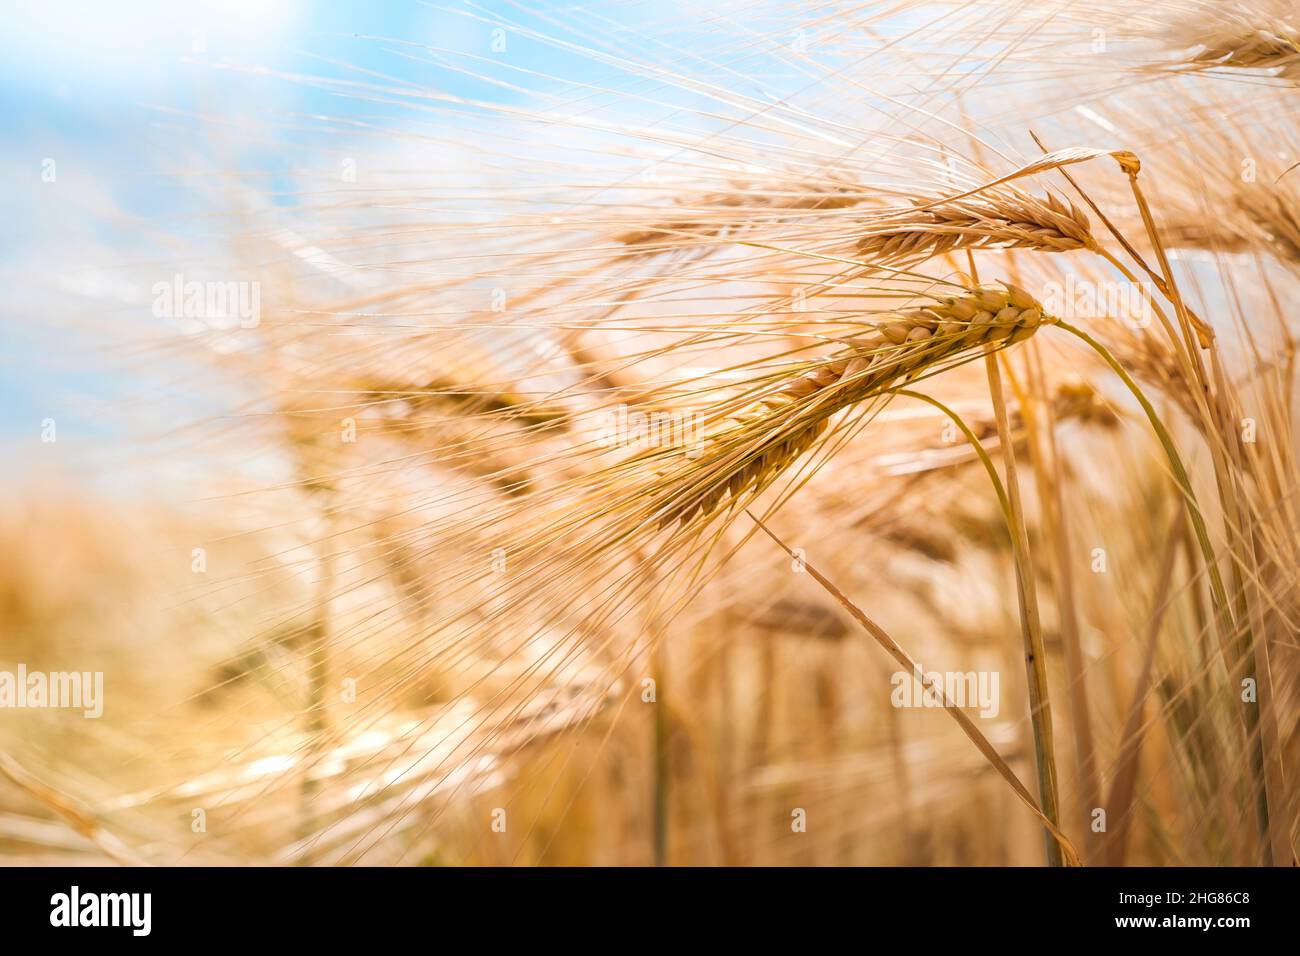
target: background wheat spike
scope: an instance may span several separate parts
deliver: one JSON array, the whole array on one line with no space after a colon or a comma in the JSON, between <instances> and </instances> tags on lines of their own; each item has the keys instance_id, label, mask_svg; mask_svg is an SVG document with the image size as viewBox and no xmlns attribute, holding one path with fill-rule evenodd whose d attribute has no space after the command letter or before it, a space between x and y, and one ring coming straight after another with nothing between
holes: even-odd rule
<instances>
[{"instance_id":1,"label":"background wheat spike","mask_svg":"<svg viewBox=\"0 0 1300 956\"><path fill-rule=\"evenodd\" d=\"M1281 0L1246 0L1246 2L1226 5L1212 2L1200 2L1189 16L1174 25L1175 42L1185 43L1189 49L1185 69L1196 71L1230 69L1267 71L1290 82L1300 81L1300 23L1293 5Z\"/></svg>"}]
</instances>

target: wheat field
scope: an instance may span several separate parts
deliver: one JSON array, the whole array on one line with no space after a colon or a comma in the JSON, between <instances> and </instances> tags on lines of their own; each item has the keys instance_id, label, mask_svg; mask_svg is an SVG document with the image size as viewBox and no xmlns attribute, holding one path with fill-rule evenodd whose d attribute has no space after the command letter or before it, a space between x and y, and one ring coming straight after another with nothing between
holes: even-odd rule
<instances>
[{"instance_id":1,"label":"wheat field","mask_svg":"<svg viewBox=\"0 0 1300 956\"><path fill-rule=\"evenodd\" d=\"M1283 1L892 0L871 4L728 0L714 5L466 3L440 13L439 28L379 36L359 24L326 43L310 28L269 46L182 50L201 95L177 104L151 86L135 108L165 203L149 213L74 191L79 176L115 183L139 176L66 145L51 192L100 233L101 281L74 302L32 297L36 365L114 383L87 427L71 426L77 396L34 399L10 445L0 533L0 863L543 866L1296 866L1300 838L1300 511L1295 392L1300 242L1300 13Z\"/></svg>"}]
</instances>

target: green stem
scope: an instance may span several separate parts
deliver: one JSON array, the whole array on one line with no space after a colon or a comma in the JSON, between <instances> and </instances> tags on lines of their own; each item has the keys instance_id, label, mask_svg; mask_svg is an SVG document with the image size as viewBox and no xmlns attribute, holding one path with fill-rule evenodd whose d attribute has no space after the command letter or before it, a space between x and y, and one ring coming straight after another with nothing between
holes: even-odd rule
<instances>
[{"instance_id":1,"label":"green stem","mask_svg":"<svg viewBox=\"0 0 1300 956\"><path fill-rule=\"evenodd\" d=\"M1244 589L1238 587L1236 607L1240 620L1240 634L1232 616L1234 605L1229 601L1205 522L1185 468L1168 432L1141 389L1105 346L1082 330L1063 321L1058 321L1058 326L1089 344L1120 377L1144 410L1167 456L1185 501L1210 580L1216 622L1220 631L1225 665L1231 678L1239 678L1246 673L1255 656L1253 635L1246 606ZM1256 814L1267 864L1273 861L1272 830L1264 750L1258 706L1247 706L1244 715L1244 728L1251 769L1254 778ZM1227 649L1235 642L1240 663L1233 665Z\"/></svg>"},{"instance_id":2,"label":"green stem","mask_svg":"<svg viewBox=\"0 0 1300 956\"><path fill-rule=\"evenodd\" d=\"M1108 349L1086 332L1062 320L1057 320L1058 327L1078 337L1096 351L1121 379L1143 409L1168 459L1176 481L1184 498L1195 533L1207 567L1212 592L1219 614L1230 625L1229 602L1203 515L1191 485L1187 471L1168 431L1142 390Z\"/></svg>"},{"instance_id":3,"label":"green stem","mask_svg":"<svg viewBox=\"0 0 1300 956\"><path fill-rule=\"evenodd\" d=\"M1036 598L1033 592L1032 569L1028 554L1027 541L1016 500L1008 492L992 460L977 437L953 410L930 396L899 388L895 393L925 401L946 414L962 431L982 462L998 497L1010 538L1015 559L1022 625L1024 629L1026 662L1032 724L1035 741L1035 764L1039 785L1039 797L1044 817L1059 828L1059 803L1049 702L1046 686L1045 658ZM1064 862L1060 843L1048 829L1045 833L1045 849L1048 865L1061 866ZM1001 405L999 392L998 403L1000 431L1006 455L1014 455L1005 421L1005 408Z\"/></svg>"}]
</instances>

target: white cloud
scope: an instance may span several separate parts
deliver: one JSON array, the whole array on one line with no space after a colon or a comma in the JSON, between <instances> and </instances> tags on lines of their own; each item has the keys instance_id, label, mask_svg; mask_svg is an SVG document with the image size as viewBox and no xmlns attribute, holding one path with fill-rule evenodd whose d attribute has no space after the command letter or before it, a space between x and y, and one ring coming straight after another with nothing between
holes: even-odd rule
<instances>
[{"instance_id":1,"label":"white cloud","mask_svg":"<svg viewBox=\"0 0 1300 956\"><path fill-rule=\"evenodd\" d=\"M45 85L75 84L79 80L92 79L97 86L148 87L183 58L195 55L247 59L260 51L292 41L294 31L303 28L303 4L295 0L132 0L122 3L105 3L100 0L16 0L7 4L0 41L0 70Z\"/></svg>"}]
</instances>

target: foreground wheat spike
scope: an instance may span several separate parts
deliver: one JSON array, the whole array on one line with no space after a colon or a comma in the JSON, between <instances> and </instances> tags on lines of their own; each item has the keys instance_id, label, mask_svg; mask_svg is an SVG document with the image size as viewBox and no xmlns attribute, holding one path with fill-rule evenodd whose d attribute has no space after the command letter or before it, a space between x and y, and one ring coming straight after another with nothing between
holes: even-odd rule
<instances>
[{"instance_id":1,"label":"foreground wheat spike","mask_svg":"<svg viewBox=\"0 0 1300 956\"><path fill-rule=\"evenodd\" d=\"M690 464L680 470L680 479L667 471L668 487L654 497L652 512L662 527L712 513L722 500L762 491L818 439L836 411L876 397L981 345L1014 343L1032 335L1041 324L1055 322L1032 296L1008 283L1001 289L982 287L969 290L964 296L943 298L923 308L899 313L868 335L851 340L836 356L786 383L745 410L724 420Z\"/></svg>"},{"instance_id":2,"label":"foreground wheat spike","mask_svg":"<svg viewBox=\"0 0 1300 956\"><path fill-rule=\"evenodd\" d=\"M994 248L1016 248L1052 252L1071 251L1095 246L1087 216L1076 206L1051 193L1041 200L1016 191L1006 190L983 195L943 201L918 202L915 208L887 215L872 224L858 242L859 254L874 261L897 261L941 255L961 249Z\"/></svg>"}]
</instances>

